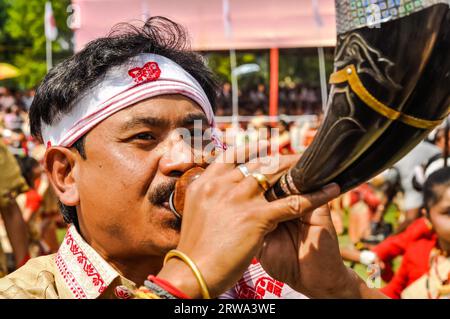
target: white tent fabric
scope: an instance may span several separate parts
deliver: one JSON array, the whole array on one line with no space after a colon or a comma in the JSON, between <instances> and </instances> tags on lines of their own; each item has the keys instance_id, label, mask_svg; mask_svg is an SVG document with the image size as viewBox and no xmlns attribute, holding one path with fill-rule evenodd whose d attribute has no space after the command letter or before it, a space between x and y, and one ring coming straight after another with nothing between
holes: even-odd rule
<instances>
[{"instance_id":1,"label":"white tent fabric","mask_svg":"<svg viewBox=\"0 0 450 319\"><path fill-rule=\"evenodd\" d=\"M76 50L80 50L85 44L94 39L108 34L112 26L121 22L128 22L137 23L147 17L159 15L167 17L183 25L188 29L191 39L192 49L200 50L255 49L276 47L280 48L299 47L311 47L334 46L336 34L334 0L73 0L74 20ZM227 15L231 28L231 34L227 37L226 26ZM228 2L229 14L224 14L224 2Z\"/></svg>"}]
</instances>

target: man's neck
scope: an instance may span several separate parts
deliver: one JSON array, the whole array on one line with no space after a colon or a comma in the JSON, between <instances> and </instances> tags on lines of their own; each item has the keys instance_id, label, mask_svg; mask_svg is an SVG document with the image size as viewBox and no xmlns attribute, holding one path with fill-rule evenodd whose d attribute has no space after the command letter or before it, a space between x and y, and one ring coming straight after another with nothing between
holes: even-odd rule
<instances>
[{"instance_id":1,"label":"man's neck","mask_svg":"<svg viewBox=\"0 0 450 319\"><path fill-rule=\"evenodd\" d=\"M163 265L163 257L159 257L153 256L154 257L143 258L143 257L131 259L124 259L122 260L105 258L105 260L119 272L123 276L128 279L132 281L138 286L143 285L144 282L150 274L156 275L161 269Z\"/></svg>"},{"instance_id":2,"label":"man's neck","mask_svg":"<svg viewBox=\"0 0 450 319\"><path fill-rule=\"evenodd\" d=\"M110 265L122 276L134 282L137 286L142 285L150 274L157 274L162 269L163 265L164 255L158 256L153 255L151 256L146 255L132 256L127 256L123 258L115 256L112 256L106 252L102 245L90 238L85 238L82 233L78 230L79 235L86 241L89 246L93 249Z\"/></svg>"}]
</instances>

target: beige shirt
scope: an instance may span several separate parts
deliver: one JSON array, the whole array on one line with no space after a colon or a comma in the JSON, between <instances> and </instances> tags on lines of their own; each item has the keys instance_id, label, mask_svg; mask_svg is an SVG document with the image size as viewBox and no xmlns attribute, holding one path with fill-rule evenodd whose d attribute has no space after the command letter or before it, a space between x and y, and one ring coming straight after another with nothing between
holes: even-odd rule
<instances>
[{"instance_id":1,"label":"beige shirt","mask_svg":"<svg viewBox=\"0 0 450 319\"><path fill-rule=\"evenodd\" d=\"M121 275L110 265L90 246L85 242L74 226L70 226L59 249L56 254L34 258L30 260L22 267L5 277L0 279L0 298L37 299L92 299L96 298L115 299L128 299L133 297L133 291L137 288L135 284ZM293 290L287 285L274 279L267 274L258 262L254 261L243 275L242 279L231 289L219 297L225 299L265 299L306 298L305 296Z\"/></svg>"},{"instance_id":2,"label":"beige shirt","mask_svg":"<svg viewBox=\"0 0 450 319\"><path fill-rule=\"evenodd\" d=\"M54 254L31 259L22 267L0 280L0 298L35 299L74 299L116 298L127 299L131 297L136 285L131 281L122 276L97 253L93 248L89 246L77 232L75 227L71 226L68 230L58 252Z\"/></svg>"}]
</instances>

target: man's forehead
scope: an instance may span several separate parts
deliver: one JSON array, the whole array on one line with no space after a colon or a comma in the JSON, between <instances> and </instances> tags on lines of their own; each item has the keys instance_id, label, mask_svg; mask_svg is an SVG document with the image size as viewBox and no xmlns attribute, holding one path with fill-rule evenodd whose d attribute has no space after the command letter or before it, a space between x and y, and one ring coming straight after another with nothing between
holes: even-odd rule
<instances>
[{"instance_id":1,"label":"man's forehead","mask_svg":"<svg viewBox=\"0 0 450 319\"><path fill-rule=\"evenodd\" d=\"M208 120L202 109L198 104L183 96L179 95L169 95L165 96L160 96L142 101L111 116L111 120L122 126L124 129L128 129L132 126L139 125L156 126L177 125L181 127L190 125L194 123L194 121L202 121L204 126L208 124Z\"/></svg>"}]
</instances>

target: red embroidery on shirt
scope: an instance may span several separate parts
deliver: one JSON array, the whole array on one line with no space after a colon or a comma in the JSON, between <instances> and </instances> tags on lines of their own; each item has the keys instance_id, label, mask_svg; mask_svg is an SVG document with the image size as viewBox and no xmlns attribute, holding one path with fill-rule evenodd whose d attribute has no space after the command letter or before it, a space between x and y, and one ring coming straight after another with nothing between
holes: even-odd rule
<instances>
[{"instance_id":1,"label":"red embroidery on shirt","mask_svg":"<svg viewBox=\"0 0 450 319\"><path fill-rule=\"evenodd\" d=\"M86 299L87 297L84 291L81 286L76 280L72 273L68 270L67 266L60 254L58 253L56 256L55 261L59 271L69 288L77 299Z\"/></svg>"},{"instance_id":2,"label":"red embroidery on shirt","mask_svg":"<svg viewBox=\"0 0 450 319\"><path fill-rule=\"evenodd\" d=\"M79 264L82 265L82 268L87 275L92 278L92 282L95 286L99 286L98 291L100 293L104 292L107 287L104 282L104 281L99 273L86 257L86 256L76 243L72 235L68 232L65 239L65 243L70 246L70 250L74 256L78 255L76 259Z\"/></svg>"},{"instance_id":3,"label":"red embroidery on shirt","mask_svg":"<svg viewBox=\"0 0 450 319\"><path fill-rule=\"evenodd\" d=\"M241 280L237 285L237 294L239 299L263 299L267 292L268 292L278 297L281 297L282 290L284 285L284 283L276 280L270 277L259 277L256 281L255 286L253 287L247 284L245 280Z\"/></svg>"},{"instance_id":4,"label":"red embroidery on shirt","mask_svg":"<svg viewBox=\"0 0 450 319\"><path fill-rule=\"evenodd\" d=\"M147 62L142 68L138 67L129 70L128 73L134 80L137 84L139 84L145 82L154 81L158 79L160 77L161 71L157 63L155 62Z\"/></svg>"},{"instance_id":5,"label":"red embroidery on shirt","mask_svg":"<svg viewBox=\"0 0 450 319\"><path fill-rule=\"evenodd\" d=\"M119 298L122 299L130 299L132 296L128 289L120 286L117 286L114 290L115 295Z\"/></svg>"}]
</instances>

